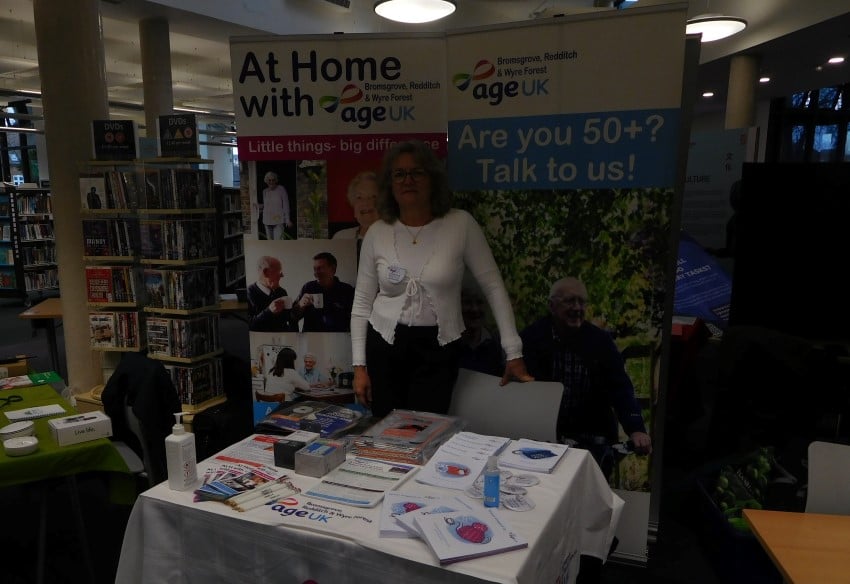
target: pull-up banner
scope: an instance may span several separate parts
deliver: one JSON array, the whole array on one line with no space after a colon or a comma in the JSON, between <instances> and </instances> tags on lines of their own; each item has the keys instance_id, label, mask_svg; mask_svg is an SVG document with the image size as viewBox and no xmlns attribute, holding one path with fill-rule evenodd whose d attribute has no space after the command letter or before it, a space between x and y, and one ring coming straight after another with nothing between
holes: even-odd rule
<instances>
[{"instance_id":1,"label":"pull-up banner","mask_svg":"<svg viewBox=\"0 0 850 584\"><path fill-rule=\"evenodd\" d=\"M648 13L630 10L580 18L554 19L546 23L450 34L447 40L448 70L450 81L448 105L450 182L454 189L558 189L672 186L676 168L671 162L677 146L684 46L681 12Z\"/></svg>"}]
</instances>

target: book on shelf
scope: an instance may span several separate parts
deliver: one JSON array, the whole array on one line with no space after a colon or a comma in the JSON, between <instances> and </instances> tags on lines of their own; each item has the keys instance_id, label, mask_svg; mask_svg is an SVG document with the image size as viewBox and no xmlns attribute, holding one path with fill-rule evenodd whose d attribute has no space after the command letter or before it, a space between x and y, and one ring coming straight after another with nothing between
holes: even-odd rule
<instances>
[{"instance_id":1,"label":"book on shelf","mask_svg":"<svg viewBox=\"0 0 850 584\"><path fill-rule=\"evenodd\" d=\"M128 196L125 179L121 171L113 170L105 173L106 191L106 207L109 209L127 209L131 208L131 201Z\"/></svg>"},{"instance_id":2,"label":"book on shelf","mask_svg":"<svg viewBox=\"0 0 850 584\"><path fill-rule=\"evenodd\" d=\"M356 425L362 416L360 412L338 405L316 401L306 400L292 403L281 407L272 412L260 421L257 426L258 431L266 431L274 433L288 433L301 429L317 432L324 438L337 436Z\"/></svg>"},{"instance_id":3,"label":"book on shelf","mask_svg":"<svg viewBox=\"0 0 850 584\"><path fill-rule=\"evenodd\" d=\"M213 266L197 266L199 267L172 269L156 269L152 268L143 270L143 276L148 297L148 306L155 308L190 310L215 306L219 302L216 294L217 276L217 268Z\"/></svg>"},{"instance_id":4,"label":"book on shelf","mask_svg":"<svg viewBox=\"0 0 850 584\"><path fill-rule=\"evenodd\" d=\"M497 509L481 507L468 511L462 511L438 514L421 515L416 518L416 525L424 541L426 541L441 565L508 552L529 547L527 540L510 526Z\"/></svg>"},{"instance_id":5,"label":"book on shelf","mask_svg":"<svg viewBox=\"0 0 850 584\"><path fill-rule=\"evenodd\" d=\"M97 348L112 348L117 346L115 326L115 313L111 312L89 313L90 335L90 346Z\"/></svg>"},{"instance_id":6,"label":"book on shelf","mask_svg":"<svg viewBox=\"0 0 850 584\"><path fill-rule=\"evenodd\" d=\"M135 272L131 266L85 266L87 301L91 303L132 303L136 302Z\"/></svg>"},{"instance_id":7,"label":"book on shelf","mask_svg":"<svg viewBox=\"0 0 850 584\"><path fill-rule=\"evenodd\" d=\"M128 257L133 255L134 248L129 221L124 219L84 219L82 223L84 242L84 255L93 257L118 256Z\"/></svg>"},{"instance_id":8,"label":"book on shelf","mask_svg":"<svg viewBox=\"0 0 850 584\"><path fill-rule=\"evenodd\" d=\"M137 312L131 311L102 311L89 314L90 336L90 346L94 348L114 348L131 349L139 346L139 317Z\"/></svg>"},{"instance_id":9,"label":"book on shelf","mask_svg":"<svg viewBox=\"0 0 850 584\"><path fill-rule=\"evenodd\" d=\"M569 449L568 445L556 443L541 442L522 438L510 446L499 458L499 465L508 468L545 473L551 473Z\"/></svg>"},{"instance_id":10,"label":"book on shelf","mask_svg":"<svg viewBox=\"0 0 850 584\"><path fill-rule=\"evenodd\" d=\"M151 355L158 355L166 357L191 358L202 356L216 351L220 348L219 339L219 315L215 313L207 313L188 317L160 317L148 318L146 322L148 350Z\"/></svg>"},{"instance_id":11,"label":"book on shelf","mask_svg":"<svg viewBox=\"0 0 850 584\"><path fill-rule=\"evenodd\" d=\"M441 445L464 426L463 420L455 416L408 410L397 409L392 411L385 417L354 439L353 447L357 454L376 458L397 460L417 464L424 464Z\"/></svg>"},{"instance_id":12,"label":"book on shelf","mask_svg":"<svg viewBox=\"0 0 850 584\"><path fill-rule=\"evenodd\" d=\"M197 405L224 394L223 387L223 380L222 359L217 357L195 364L181 365L166 363L164 365L169 374L176 389L181 403L189 405Z\"/></svg>"},{"instance_id":13,"label":"book on shelf","mask_svg":"<svg viewBox=\"0 0 850 584\"><path fill-rule=\"evenodd\" d=\"M139 223L140 231L140 249L141 257L147 259L164 259L163 244L163 221L159 220L142 219Z\"/></svg>"},{"instance_id":14,"label":"book on shelf","mask_svg":"<svg viewBox=\"0 0 850 584\"><path fill-rule=\"evenodd\" d=\"M102 209L107 207L106 195L107 191L105 176L102 174L90 174L79 176L79 188L81 199L81 208L89 210L95 210Z\"/></svg>"},{"instance_id":15,"label":"book on shelf","mask_svg":"<svg viewBox=\"0 0 850 584\"><path fill-rule=\"evenodd\" d=\"M141 251L143 258L148 259L179 260L183 261L200 259L217 256L215 222L212 218L184 218L180 219L144 219L140 221Z\"/></svg>"}]
</instances>

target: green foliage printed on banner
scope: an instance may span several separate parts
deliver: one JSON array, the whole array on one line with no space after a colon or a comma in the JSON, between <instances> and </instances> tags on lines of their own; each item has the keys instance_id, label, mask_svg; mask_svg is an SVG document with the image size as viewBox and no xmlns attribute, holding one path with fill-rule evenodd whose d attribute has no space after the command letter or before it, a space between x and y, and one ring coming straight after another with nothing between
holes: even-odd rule
<instances>
[{"instance_id":1,"label":"green foliage printed on banner","mask_svg":"<svg viewBox=\"0 0 850 584\"><path fill-rule=\"evenodd\" d=\"M644 189L555 191L469 191L455 194L455 205L472 213L484 230L513 302L519 330L546 313L549 287L556 280L569 274L585 281L589 295L588 319L613 333L622 349L627 344L658 340L662 322L670 244L670 216L673 194L671 189Z\"/></svg>"}]
</instances>

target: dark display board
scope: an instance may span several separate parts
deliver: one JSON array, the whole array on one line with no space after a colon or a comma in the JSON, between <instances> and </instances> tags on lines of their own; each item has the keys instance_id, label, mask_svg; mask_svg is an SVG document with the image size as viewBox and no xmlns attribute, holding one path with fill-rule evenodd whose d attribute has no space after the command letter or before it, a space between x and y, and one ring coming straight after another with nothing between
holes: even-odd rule
<instances>
[{"instance_id":1,"label":"dark display board","mask_svg":"<svg viewBox=\"0 0 850 584\"><path fill-rule=\"evenodd\" d=\"M840 341L850 338L850 280L846 272L850 247L850 163L748 163L743 165L741 197L736 223L738 236L735 258L730 325L756 325L817 341Z\"/></svg>"}]
</instances>

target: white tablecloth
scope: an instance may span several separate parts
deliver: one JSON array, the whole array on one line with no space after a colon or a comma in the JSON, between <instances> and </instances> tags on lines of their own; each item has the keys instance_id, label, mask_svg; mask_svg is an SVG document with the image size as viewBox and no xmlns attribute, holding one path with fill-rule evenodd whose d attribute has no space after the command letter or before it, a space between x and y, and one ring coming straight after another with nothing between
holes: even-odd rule
<instances>
[{"instance_id":1,"label":"white tablecloth","mask_svg":"<svg viewBox=\"0 0 850 584\"><path fill-rule=\"evenodd\" d=\"M165 482L143 493L134 505L125 534L116 580L120 584L149 583L201 583L302 584L308 580L318 584L407 583L467 584L477 582L496 582L510 584L574 583L581 553L606 558L624 502L611 491L591 456L584 450L570 449L552 475L539 475L541 483L528 489L528 494L537 506L529 512L502 511L512 527L529 541L529 548L440 567L424 542L415 539L379 538L381 507L366 509L330 503L297 495L282 503L240 513L219 502L193 502L193 493L170 491ZM457 495L463 492L419 484L411 477L399 489L408 492ZM319 480L292 474L294 483L303 491Z\"/></svg>"}]
</instances>

